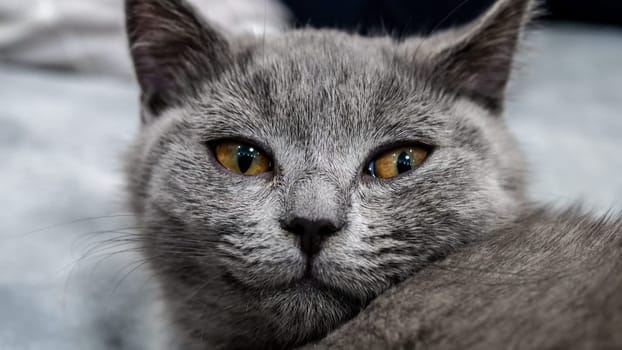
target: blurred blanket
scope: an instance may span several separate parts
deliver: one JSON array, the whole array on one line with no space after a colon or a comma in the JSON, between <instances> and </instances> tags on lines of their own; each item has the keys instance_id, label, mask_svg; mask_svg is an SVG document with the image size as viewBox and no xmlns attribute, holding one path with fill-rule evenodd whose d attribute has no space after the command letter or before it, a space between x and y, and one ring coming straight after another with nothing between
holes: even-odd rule
<instances>
[{"instance_id":1,"label":"blurred blanket","mask_svg":"<svg viewBox=\"0 0 622 350\"><path fill-rule=\"evenodd\" d=\"M137 88L130 81L84 75L71 75L0 64L0 224L0 350L6 350L100 350L172 349L158 304L154 283L144 271L143 260L132 252L132 244L123 240L135 230L124 206L121 154L138 128ZM507 119L530 163L531 192L535 198L561 205L581 200L600 212L612 208L622 210L622 156L622 115L622 31L586 28L553 27L530 35L528 49L520 61L523 66L511 88Z\"/></svg>"},{"instance_id":2,"label":"blurred blanket","mask_svg":"<svg viewBox=\"0 0 622 350\"><path fill-rule=\"evenodd\" d=\"M107 74L129 77L132 75L124 29L124 0L1 0L0 5L0 61ZM232 34L247 33L269 33L285 28L289 14L277 0L188 0L213 23Z\"/></svg>"}]
</instances>

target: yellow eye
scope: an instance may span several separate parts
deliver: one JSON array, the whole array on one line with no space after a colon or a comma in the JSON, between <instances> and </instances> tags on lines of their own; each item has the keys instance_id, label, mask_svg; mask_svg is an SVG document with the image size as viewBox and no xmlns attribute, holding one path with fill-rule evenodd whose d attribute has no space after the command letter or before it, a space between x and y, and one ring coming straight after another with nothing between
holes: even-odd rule
<instances>
[{"instance_id":1,"label":"yellow eye","mask_svg":"<svg viewBox=\"0 0 622 350\"><path fill-rule=\"evenodd\" d=\"M229 170L241 174L250 176L272 171L272 161L255 147L244 143L228 142L224 142L216 145L214 149L215 156L219 163Z\"/></svg>"},{"instance_id":2,"label":"yellow eye","mask_svg":"<svg viewBox=\"0 0 622 350\"><path fill-rule=\"evenodd\" d=\"M425 160L428 154L427 150L421 147L412 146L410 147L400 147L384 153L377 157L368 166L367 171L371 176L384 179L392 178L406 172L413 170Z\"/></svg>"}]
</instances>

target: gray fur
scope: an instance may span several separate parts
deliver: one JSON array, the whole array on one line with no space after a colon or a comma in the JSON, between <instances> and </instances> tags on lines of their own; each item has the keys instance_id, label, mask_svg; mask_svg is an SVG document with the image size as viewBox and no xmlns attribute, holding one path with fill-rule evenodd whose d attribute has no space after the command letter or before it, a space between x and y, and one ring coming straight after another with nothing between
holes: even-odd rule
<instances>
[{"instance_id":1,"label":"gray fur","mask_svg":"<svg viewBox=\"0 0 622 350\"><path fill-rule=\"evenodd\" d=\"M500 116L503 106L503 92L512 67L512 56L531 8L530 0L501 0L476 23L429 37L396 42L388 38L365 38L335 31L299 30L261 40L229 41L208 26L185 2L172 0L126 0L130 46L143 96L143 128L127 163L132 207L142 228L142 247L158 280L185 349L290 348L320 338L359 313L374 298L433 261L440 259L467 243L488 236L520 216L525 202L522 160ZM222 139L244 139L263 149L275 161L275 172L253 177L232 174L217 163L207 144ZM421 143L433 150L421 168L389 181L373 179L362 172L373 155L393 144ZM320 252L310 263L300 250L298 237L283 229L281 223L293 217L328 220L344 227L325 241ZM307 265L312 266L312 278L307 278Z\"/></svg>"},{"instance_id":2,"label":"gray fur","mask_svg":"<svg viewBox=\"0 0 622 350\"><path fill-rule=\"evenodd\" d=\"M466 247L441 262L427 267L397 287L381 295L360 315L317 345L307 347L315 350L380 349L622 349L622 217L594 219L576 208L563 211L536 208L522 210L523 214L511 223L497 230L491 237Z\"/></svg>"}]
</instances>

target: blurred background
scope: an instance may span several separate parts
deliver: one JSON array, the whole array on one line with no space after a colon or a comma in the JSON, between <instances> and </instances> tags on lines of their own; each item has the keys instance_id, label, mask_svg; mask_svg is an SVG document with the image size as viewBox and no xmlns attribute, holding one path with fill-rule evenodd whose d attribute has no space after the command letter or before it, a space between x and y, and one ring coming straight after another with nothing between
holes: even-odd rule
<instances>
[{"instance_id":1,"label":"blurred background","mask_svg":"<svg viewBox=\"0 0 622 350\"><path fill-rule=\"evenodd\" d=\"M123 33L123 0L1 0L0 13L0 349L171 349L166 324L162 323L152 281L144 271L142 258L132 253L130 238L136 229L124 205L121 157L138 128L138 97ZM551 0L543 4L544 14L526 39L510 89L506 119L529 160L531 192L534 198L558 207L580 201L587 208L601 213L622 210L622 45L622 2L618 0ZM365 34L385 32L397 37L429 32L469 21L491 4L493 0L340 0L196 0L192 1L212 22L233 34L245 32L270 35L291 26L337 27Z\"/></svg>"}]
</instances>

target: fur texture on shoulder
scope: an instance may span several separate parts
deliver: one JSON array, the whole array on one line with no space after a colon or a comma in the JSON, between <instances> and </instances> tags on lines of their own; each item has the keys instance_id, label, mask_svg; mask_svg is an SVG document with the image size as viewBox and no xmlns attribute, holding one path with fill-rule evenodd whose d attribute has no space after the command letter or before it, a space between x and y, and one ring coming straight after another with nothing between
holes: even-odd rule
<instances>
[{"instance_id":1,"label":"fur texture on shoulder","mask_svg":"<svg viewBox=\"0 0 622 350\"><path fill-rule=\"evenodd\" d=\"M501 228L488 239L475 243L424 269L400 285L380 296L360 315L317 345L305 348L338 350L355 349L622 349L622 216L595 218L576 209L559 212L541 208L527 210L511 224Z\"/></svg>"}]
</instances>

